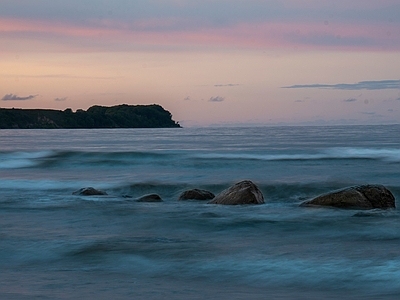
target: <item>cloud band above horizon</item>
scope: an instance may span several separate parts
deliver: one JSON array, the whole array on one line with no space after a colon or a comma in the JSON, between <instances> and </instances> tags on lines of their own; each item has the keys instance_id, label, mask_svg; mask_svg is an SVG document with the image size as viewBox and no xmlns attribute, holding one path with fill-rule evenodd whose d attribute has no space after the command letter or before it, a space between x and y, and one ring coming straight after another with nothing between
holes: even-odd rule
<instances>
[{"instance_id":1,"label":"cloud band above horizon","mask_svg":"<svg viewBox=\"0 0 400 300\"><path fill-rule=\"evenodd\" d=\"M179 47L203 46L207 47L236 46L247 48L296 49L306 49L315 48L336 50L345 49L400 50L400 33L398 29L400 25L400 3L393 1L354 0L351 4L336 0L334 5L317 3L300 5L294 0L247 1L231 0L194 2L190 1L162 1L158 0L143 2L119 0L117 5L107 5L94 0L82 1L73 0L61 4L45 0L38 3L26 0L16 1L4 0L0 14L0 38L43 40L53 40L55 47L68 46L69 51L105 50L112 45L122 50L145 47L156 47L161 50L168 46Z\"/></svg>"},{"instance_id":2,"label":"cloud band above horizon","mask_svg":"<svg viewBox=\"0 0 400 300\"><path fill-rule=\"evenodd\" d=\"M400 80L383 80L379 81L362 81L357 83L347 84L349 83L329 84L314 84L296 85L286 86L281 88L291 89L310 88L328 89L347 90L373 90L396 89L400 89Z\"/></svg>"}]
</instances>

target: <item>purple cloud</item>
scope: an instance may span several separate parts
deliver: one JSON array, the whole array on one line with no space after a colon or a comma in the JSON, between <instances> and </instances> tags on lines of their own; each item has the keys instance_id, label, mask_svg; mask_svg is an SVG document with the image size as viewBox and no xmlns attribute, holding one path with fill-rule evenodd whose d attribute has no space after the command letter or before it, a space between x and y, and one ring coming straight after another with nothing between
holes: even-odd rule
<instances>
[{"instance_id":1,"label":"purple cloud","mask_svg":"<svg viewBox=\"0 0 400 300\"><path fill-rule=\"evenodd\" d=\"M33 99L39 95L30 95L25 97L21 97L14 94L7 94L0 100L7 101L12 101L16 100L21 101L29 100Z\"/></svg>"},{"instance_id":2,"label":"purple cloud","mask_svg":"<svg viewBox=\"0 0 400 300\"><path fill-rule=\"evenodd\" d=\"M241 84L218 84L214 85L214 87L229 87L238 86Z\"/></svg>"},{"instance_id":3,"label":"purple cloud","mask_svg":"<svg viewBox=\"0 0 400 300\"><path fill-rule=\"evenodd\" d=\"M215 96L217 97L211 97L209 100L209 102L223 102L225 99L225 97Z\"/></svg>"}]
</instances>

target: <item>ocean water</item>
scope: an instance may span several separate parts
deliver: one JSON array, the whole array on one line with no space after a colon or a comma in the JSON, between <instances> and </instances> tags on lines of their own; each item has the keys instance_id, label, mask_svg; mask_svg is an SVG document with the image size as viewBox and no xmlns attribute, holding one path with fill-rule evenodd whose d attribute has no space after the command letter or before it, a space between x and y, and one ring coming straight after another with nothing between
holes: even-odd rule
<instances>
[{"instance_id":1,"label":"ocean water","mask_svg":"<svg viewBox=\"0 0 400 300\"><path fill-rule=\"evenodd\" d=\"M0 299L339 299L400 299L400 215L398 210L349 210L298 207L302 201L332 190L359 184L384 184L400 200L400 125L379 126L284 127L70 130L0 130ZM243 179L252 180L263 192L266 204L254 206L232 206L212 205L202 201L178 201L179 193L192 188L201 188L216 193ZM92 187L108 192L106 196L78 196L71 193L84 187ZM158 193L164 201L159 203L138 203L134 199L150 193Z\"/></svg>"}]
</instances>

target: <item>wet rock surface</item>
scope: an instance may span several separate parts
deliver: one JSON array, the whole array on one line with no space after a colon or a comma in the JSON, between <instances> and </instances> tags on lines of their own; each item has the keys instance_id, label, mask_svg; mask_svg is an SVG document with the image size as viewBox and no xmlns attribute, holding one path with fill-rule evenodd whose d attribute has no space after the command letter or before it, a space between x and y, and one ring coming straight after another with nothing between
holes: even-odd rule
<instances>
[{"instance_id":1,"label":"wet rock surface","mask_svg":"<svg viewBox=\"0 0 400 300\"><path fill-rule=\"evenodd\" d=\"M253 204L261 204L265 203L264 198L262 193L256 185L252 181L247 180L239 182L218 194L215 198L207 203L214 204L232 205Z\"/></svg>"},{"instance_id":2,"label":"wet rock surface","mask_svg":"<svg viewBox=\"0 0 400 300\"><path fill-rule=\"evenodd\" d=\"M137 199L136 198L136 202L163 202L162 198L157 194L147 194L149 195L145 195Z\"/></svg>"},{"instance_id":3,"label":"wet rock surface","mask_svg":"<svg viewBox=\"0 0 400 300\"><path fill-rule=\"evenodd\" d=\"M96 188L90 187L85 187L87 188L82 188L74 192L73 191L73 195L89 196L102 195L107 195L107 193L103 191L95 189Z\"/></svg>"},{"instance_id":4,"label":"wet rock surface","mask_svg":"<svg viewBox=\"0 0 400 300\"><path fill-rule=\"evenodd\" d=\"M310 200L303 202L300 206L328 206L347 209L373 209L378 208L382 209L395 208L395 198L391 192L385 187L381 185L363 185L357 186L349 187L324 194Z\"/></svg>"},{"instance_id":5,"label":"wet rock surface","mask_svg":"<svg viewBox=\"0 0 400 300\"><path fill-rule=\"evenodd\" d=\"M213 193L212 193L206 190L198 189L190 189L192 190L188 190L181 193L178 200L182 201L183 200L210 200L216 197L215 196Z\"/></svg>"}]
</instances>

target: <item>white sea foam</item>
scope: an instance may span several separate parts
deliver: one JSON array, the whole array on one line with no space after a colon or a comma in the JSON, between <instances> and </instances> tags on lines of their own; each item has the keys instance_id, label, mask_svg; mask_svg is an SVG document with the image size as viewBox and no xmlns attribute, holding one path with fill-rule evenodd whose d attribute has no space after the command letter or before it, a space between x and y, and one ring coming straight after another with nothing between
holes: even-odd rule
<instances>
[{"instance_id":1,"label":"white sea foam","mask_svg":"<svg viewBox=\"0 0 400 300\"><path fill-rule=\"evenodd\" d=\"M263 160L267 161L282 160L310 160L327 158L327 156L323 154L244 154L223 154L214 153L210 154L205 154L197 155L196 158L211 159L230 159L234 160L238 159L249 160Z\"/></svg>"},{"instance_id":2,"label":"white sea foam","mask_svg":"<svg viewBox=\"0 0 400 300\"><path fill-rule=\"evenodd\" d=\"M341 148L332 148L326 151L328 155L338 158L349 158L372 159L378 159L396 162L400 162L400 149L394 148L395 149L376 148L378 149L366 148L349 148L343 147Z\"/></svg>"},{"instance_id":3,"label":"white sea foam","mask_svg":"<svg viewBox=\"0 0 400 300\"><path fill-rule=\"evenodd\" d=\"M50 156L55 153L52 151L37 151L33 152L8 152L0 154L0 169L12 169L32 167L37 165L40 161L40 160Z\"/></svg>"},{"instance_id":4,"label":"white sea foam","mask_svg":"<svg viewBox=\"0 0 400 300\"><path fill-rule=\"evenodd\" d=\"M280 154L254 154L238 153L234 154L222 153L213 153L196 155L196 158L206 159L210 159L251 160L278 161L283 160L310 160L333 159L369 159L384 160L396 162L400 162L400 149L380 149L358 148L348 148L345 147L341 148L331 148L314 153Z\"/></svg>"}]
</instances>

